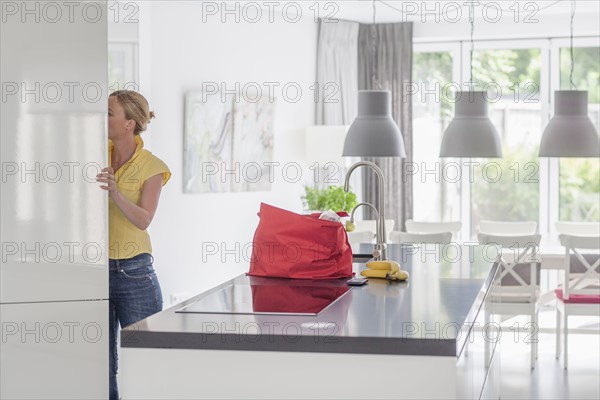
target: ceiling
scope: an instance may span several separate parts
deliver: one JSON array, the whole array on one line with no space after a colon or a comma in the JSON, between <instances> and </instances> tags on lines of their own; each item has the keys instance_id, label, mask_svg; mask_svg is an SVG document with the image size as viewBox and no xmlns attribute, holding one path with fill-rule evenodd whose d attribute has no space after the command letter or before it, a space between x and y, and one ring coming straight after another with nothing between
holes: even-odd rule
<instances>
[{"instance_id":1,"label":"ceiling","mask_svg":"<svg viewBox=\"0 0 600 400\"><path fill-rule=\"evenodd\" d=\"M441 18L447 17L451 19L456 17L456 5L461 6L462 19L468 19L469 11L468 0L449 1L445 0L418 0L405 1L391 0L376 0L376 22L385 22L421 21L420 13L427 11L432 13L425 16L426 21L435 21L434 10L439 10ZM489 15L494 15L496 7L502 8L502 18L514 18L515 3L520 3L520 18L522 19L528 16L534 18L546 15L564 15L568 17L571 11L571 0L540 0L536 1L528 0L477 0L473 6L475 18L483 18L483 7L488 4ZM373 14L373 0L352 0L348 1L342 0L335 1L327 0L320 0L321 6L321 15L325 16L332 12L336 18L367 23L372 22ZM600 0L576 0L576 15L595 13L600 15ZM338 9L334 11L331 5L327 6L328 3L334 3ZM404 15L402 10L407 11Z\"/></svg>"}]
</instances>

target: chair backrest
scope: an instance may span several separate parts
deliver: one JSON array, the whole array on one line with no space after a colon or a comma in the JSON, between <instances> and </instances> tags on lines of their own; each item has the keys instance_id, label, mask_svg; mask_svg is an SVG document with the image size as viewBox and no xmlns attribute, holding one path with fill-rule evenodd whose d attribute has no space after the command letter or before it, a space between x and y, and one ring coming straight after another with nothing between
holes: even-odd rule
<instances>
[{"instance_id":1,"label":"chair backrest","mask_svg":"<svg viewBox=\"0 0 600 400\"><path fill-rule=\"evenodd\" d=\"M480 245L490 245L497 246L499 251L496 260L499 264L500 269L496 276L494 283L497 291L504 293L517 293L528 294L532 300L536 297L536 290L540 283L540 276L541 264L537 256L537 252L541 239L541 235L537 234L533 235L501 235L483 234L479 233L478 238Z\"/></svg>"},{"instance_id":2,"label":"chair backrest","mask_svg":"<svg viewBox=\"0 0 600 400\"><path fill-rule=\"evenodd\" d=\"M496 245L506 249L514 248L519 249L523 249L531 245L538 247L541 240L541 235L537 234L523 235L504 235L492 234L478 233L478 240L480 245Z\"/></svg>"},{"instance_id":3,"label":"chair backrest","mask_svg":"<svg viewBox=\"0 0 600 400\"><path fill-rule=\"evenodd\" d=\"M518 221L514 222L482 220L479 224L478 233L497 235L534 235L537 230L537 222L533 221Z\"/></svg>"},{"instance_id":4,"label":"chair backrest","mask_svg":"<svg viewBox=\"0 0 600 400\"><path fill-rule=\"evenodd\" d=\"M556 230L559 234L563 234L581 236L600 236L600 222L568 222L560 221L555 223Z\"/></svg>"},{"instance_id":5,"label":"chair backrest","mask_svg":"<svg viewBox=\"0 0 600 400\"><path fill-rule=\"evenodd\" d=\"M373 243L375 236L375 231L354 231L347 233L349 243L352 249L353 253L358 253L358 245L361 243Z\"/></svg>"},{"instance_id":6,"label":"chair backrest","mask_svg":"<svg viewBox=\"0 0 600 400\"><path fill-rule=\"evenodd\" d=\"M563 298L568 300L571 295L591 295L600 296L600 236L579 236L564 234L559 234L560 243L565 247L565 282L563 288ZM585 250L599 252L595 254L581 254L580 250Z\"/></svg>"},{"instance_id":7,"label":"chair backrest","mask_svg":"<svg viewBox=\"0 0 600 400\"><path fill-rule=\"evenodd\" d=\"M376 220L354 220L355 228L355 232L365 231L369 231L376 232ZM389 242L390 233L393 229L395 224L395 220L391 219L386 219L385 224L387 239L386 237L384 241Z\"/></svg>"},{"instance_id":8,"label":"chair backrest","mask_svg":"<svg viewBox=\"0 0 600 400\"><path fill-rule=\"evenodd\" d=\"M455 233L461 230L461 221L443 222L425 222L421 221L407 220L406 223L406 231L409 233L442 233L446 232Z\"/></svg>"},{"instance_id":9,"label":"chair backrest","mask_svg":"<svg viewBox=\"0 0 600 400\"><path fill-rule=\"evenodd\" d=\"M427 243L445 245L451 242L452 237L452 233L448 232L436 233L412 233L396 231L392 231L390 234L390 243L403 243L422 244Z\"/></svg>"}]
</instances>

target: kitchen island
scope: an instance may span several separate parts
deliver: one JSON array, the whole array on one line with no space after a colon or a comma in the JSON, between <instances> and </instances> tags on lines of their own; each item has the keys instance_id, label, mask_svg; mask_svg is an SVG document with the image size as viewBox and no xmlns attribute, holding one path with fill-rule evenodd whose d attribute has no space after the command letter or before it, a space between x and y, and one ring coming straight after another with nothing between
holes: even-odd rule
<instances>
[{"instance_id":1,"label":"kitchen island","mask_svg":"<svg viewBox=\"0 0 600 400\"><path fill-rule=\"evenodd\" d=\"M484 302L496 271L491 252L483 246L421 247L389 245L388 258L398 261L411 274L408 282L391 282L375 279L360 287L348 287L344 280L313 281L250 277L243 275L128 327L121 331L120 381L122 398L409 398L499 398L499 366L497 354L497 324L484 322L491 303ZM353 268L358 274L366 265L357 262Z\"/></svg>"}]
</instances>

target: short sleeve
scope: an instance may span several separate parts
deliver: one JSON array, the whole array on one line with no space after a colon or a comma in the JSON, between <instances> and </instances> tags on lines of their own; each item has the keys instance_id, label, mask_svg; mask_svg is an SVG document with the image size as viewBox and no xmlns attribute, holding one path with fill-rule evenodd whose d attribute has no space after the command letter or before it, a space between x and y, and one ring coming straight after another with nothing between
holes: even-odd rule
<instances>
[{"instance_id":1,"label":"short sleeve","mask_svg":"<svg viewBox=\"0 0 600 400\"><path fill-rule=\"evenodd\" d=\"M144 183L148 179L161 173L163 177L162 182L163 187L169 180L171 176L171 173L167 165L161 160L155 156L151 155L145 172Z\"/></svg>"}]
</instances>

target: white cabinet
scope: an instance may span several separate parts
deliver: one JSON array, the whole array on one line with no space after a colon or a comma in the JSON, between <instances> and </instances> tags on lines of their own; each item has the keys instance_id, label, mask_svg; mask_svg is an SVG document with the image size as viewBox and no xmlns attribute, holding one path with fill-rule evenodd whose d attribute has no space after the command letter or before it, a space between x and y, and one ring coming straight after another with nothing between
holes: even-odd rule
<instances>
[{"instance_id":1,"label":"white cabinet","mask_svg":"<svg viewBox=\"0 0 600 400\"><path fill-rule=\"evenodd\" d=\"M0 297L2 336L0 343L0 398L26 398L106 398L108 393L108 197L94 177L107 165L108 141L106 130L107 98L107 3L101 0L94 2L1 2L0 45L2 99L0 106L0 161L2 168L0 195L0 232L2 248L0 263Z\"/></svg>"},{"instance_id":2,"label":"white cabinet","mask_svg":"<svg viewBox=\"0 0 600 400\"><path fill-rule=\"evenodd\" d=\"M0 306L0 318L2 329L2 342L0 378L0 399L40 399L44 398L67 399L99 399L108 397L108 300L97 301L13 304Z\"/></svg>"}]
</instances>

